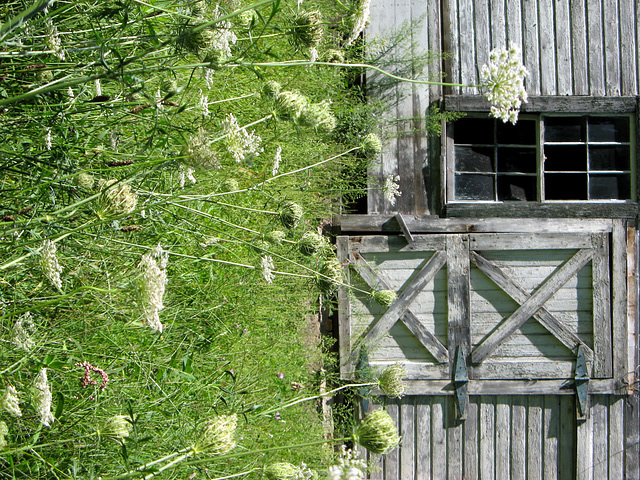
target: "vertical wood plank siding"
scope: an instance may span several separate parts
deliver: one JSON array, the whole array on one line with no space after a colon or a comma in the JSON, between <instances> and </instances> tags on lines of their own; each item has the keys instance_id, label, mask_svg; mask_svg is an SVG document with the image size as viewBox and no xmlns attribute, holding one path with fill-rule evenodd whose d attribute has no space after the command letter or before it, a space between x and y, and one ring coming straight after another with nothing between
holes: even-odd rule
<instances>
[{"instance_id":1,"label":"vertical wood plank siding","mask_svg":"<svg viewBox=\"0 0 640 480\"><path fill-rule=\"evenodd\" d=\"M628 421L629 399L634 398L608 395L592 395L590 415L586 421L577 421L575 417L575 396L539 396L483 395L470 397L467 421L459 422L456 418L455 400L453 396L407 396L400 400L387 400L385 408L398 423L403 439L400 447L380 461L378 456L368 455L367 459L375 465L369 478L382 480L503 479L579 479L623 479L627 470L626 479L636 479L630 475L625 442L625 425ZM384 408L377 404L374 408Z\"/></svg>"},{"instance_id":2,"label":"vertical wood plank siding","mask_svg":"<svg viewBox=\"0 0 640 480\"><path fill-rule=\"evenodd\" d=\"M526 81L527 91L532 95L559 95L630 96L638 94L638 76L635 68L639 64L638 33L640 26L637 1L628 0L446 0L450 14L443 19L450 24L446 28L449 35L454 35L447 44L454 60L448 63L447 77L456 83L477 83L479 69L485 63L490 49L514 44L524 49L523 57L530 74ZM453 94L472 94L478 91L459 87Z\"/></svg>"}]
</instances>

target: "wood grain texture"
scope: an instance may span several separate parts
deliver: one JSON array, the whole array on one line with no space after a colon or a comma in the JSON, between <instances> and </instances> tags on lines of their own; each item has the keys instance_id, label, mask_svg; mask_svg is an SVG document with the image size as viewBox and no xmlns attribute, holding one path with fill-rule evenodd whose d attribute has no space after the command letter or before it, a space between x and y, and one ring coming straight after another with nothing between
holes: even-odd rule
<instances>
[{"instance_id":1,"label":"wood grain texture","mask_svg":"<svg viewBox=\"0 0 640 480\"><path fill-rule=\"evenodd\" d=\"M554 25L555 29L554 33L555 43L556 67L557 85L555 93L558 95L569 95L573 93L573 80L571 56L571 36L570 13L570 0L555 0L553 4L555 8L554 19Z\"/></svg>"},{"instance_id":2,"label":"wood grain texture","mask_svg":"<svg viewBox=\"0 0 640 480\"><path fill-rule=\"evenodd\" d=\"M601 96L606 94L605 81L604 52L604 45L602 17L602 6L600 1L587 0L588 55L588 63L590 95L595 96Z\"/></svg>"},{"instance_id":3,"label":"wood grain texture","mask_svg":"<svg viewBox=\"0 0 640 480\"><path fill-rule=\"evenodd\" d=\"M609 437L608 426L608 397L596 396L592 396L592 405L589 413L593 426L593 447L592 470L594 479L609 478L608 467L608 441Z\"/></svg>"},{"instance_id":4,"label":"wood grain texture","mask_svg":"<svg viewBox=\"0 0 640 480\"><path fill-rule=\"evenodd\" d=\"M449 358L454 359L456 350L460 345L467 356L470 349L470 302L468 237L463 235L449 235L447 239L446 259L448 280L447 292L448 312L448 336ZM451 373L453 376L453 362L451 362Z\"/></svg>"},{"instance_id":5,"label":"wood grain texture","mask_svg":"<svg viewBox=\"0 0 640 480\"><path fill-rule=\"evenodd\" d=\"M433 479L445 479L447 476L447 436L446 419L447 397L443 396L437 396L432 398L431 409L432 416L431 427L432 434L431 443L432 451L431 449L432 459L431 470Z\"/></svg>"},{"instance_id":6,"label":"wood grain texture","mask_svg":"<svg viewBox=\"0 0 640 480\"><path fill-rule=\"evenodd\" d=\"M509 480L511 477L511 400L509 396L503 395L496 396L495 411L495 439L496 457L495 476L496 480Z\"/></svg>"},{"instance_id":7,"label":"wood grain texture","mask_svg":"<svg viewBox=\"0 0 640 480\"><path fill-rule=\"evenodd\" d=\"M460 83L468 85L476 85L477 81L476 70L474 23L474 0L458 0L458 28L459 44L460 66ZM465 94L477 94L477 88L473 87L462 87L461 92Z\"/></svg>"},{"instance_id":8,"label":"wood grain texture","mask_svg":"<svg viewBox=\"0 0 640 480\"><path fill-rule=\"evenodd\" d=\"M462 478L463 466L463 424L465 423L457 418L457 411L456 400L452 397L447 397L446 400L447 407L446 414L447 438L447 479L452 480L456 480Z\"/></svg>"},{"instance_id":9,"label":"wood grain texture","mask_svg":"<svg viewBox=\"0 0 640 480\"><path fill-rule=\"evenodd\" d=\"M628 355L628 344L627 287L626 229L623 221L617 220L613 223L612 241L612 258L611 265L612 271L611 278L612 286L611 293L612 297L611 301L613 338L613 377L619 382L621 389L628 382L627 373L632 369L627 365Z\"/></svg>"},{"instance_id":10,"label":"wood grain texture","mask_svg":"<svg viewBox=\"0 0 640 480\"><path fill-rule=\"evenodd\" d=\"M619 33L620 25L618 13L618 0L603 0L604 47L605 57L605 87L606 95L611 96L619 96L621 91L620 50L621 47Z\"/></svg>"},{"instance_id":11,"label":"wood grain texture","mask_svg":"<svg viewBox=\"0 0 640 480\"><path fill-rule=\"evenodd\" d=\"M586 10L585 0L573 0L570 2L571 32L572 68L573 76L573 95L589 95L588 60L587 35Z\"/></svg>"},{"instance_id":12,"label":"wood grain texture","mask_svg":"<svg viewBox=\"0 0 640 480\"><path fill-rule=\"evenodd\" d=\"M432 455L431 448L431 401L430 397L424 395L416 396L416 404L415 408L416 416L416 435L415 439L416 445L416 480L431 480L431 459Z\"/></svg>"},{"instance_id":13,"label":"wood grain texture","mask_svg":"<svg viewBox=\"0 0 640 480\"><path fill-rule=\"evenodd\" d=\"M527 92L531 95L541 95L540 76L540 62L539 39L538 16L538 0L530 0L523 3L522 10L522 21L524 30L523 39L523 54L524 64L528 67L529 73L525 80L525 85Z\"/></svg>"},{"instance_id":14,"label":"wood grain texture","mask_svg":"<svg viewBox=\"0 0 640 480\"><path fill-rule=\"evenodd\" d=\"M576 461L576 411L575 396L561 396L559 399L560 410L558 472L558 477L561 479L575 477Z\"/></svg>"},{"instance_id":15,"label":"wood grain texture","mask_svg":"<svg viewBox=\"0 0 640 480\"><path fill-rule=\"evenodd\" d=\"M352 374L355 367L353 363L348 360L349 358L351 343L351 305L346 287L340 287L338 290L338 328L339 342L340 366L341 378L349 378ZM339 236L336 240L336 251L338 259L341 263L346 261L348 257L349 243L349 238L345 236ZM350 285L350 279L348 269L345 269L345 281Z\"/></svg>"},{"instance_id":16,"label":"wood grain texture","mask_svg":"<svg viewBox=\"0 0 640 480\"><path fill-rule=\"evenodd\" d=\"M463 472L464 478L474 479L479 477L479 440L480 436L479 425L479 396L470 396L467 413L467 417L463 424L464 440L464 468Z\"/></svg>"},{"instance_id":17,"label":"wood grain texture","mask_svg":"<svg viewBox=\"0 0 640 480\"><path fill-rule=\"evenodd\" d=\"M556 39L554 29L554 4L558 0L538 0L539 31L540 49L540 83L542 95L557 95L556 82Z\"/></svg>"},{"instance_id":18,"label":"wood grain texture","mask_svg":"<svg viewBox=\"0 0 640 480\"><path fill-rule=\"evenodd\" d=\"M528 398L527 421L527 479L543 479L543 396L538 395Z\"/></svg>"},{"instance_id":19,"label":"wood grain texture","mask_svg":"<svg viewBox=\"0 0 640 480\"><path fill-rule=\"evenodd\" d=\"M632 97L613 97L597 96L573 97L551 95L547 96L531 95L528 102L522 105L521 112L561 113L591 113L595 112L616 114L620 113L634 113L636 108L636 100ZM444 106L445 110L457 111L488 112L490 105L484 97L471 95L449 95L445 97ZM517 202L511 206L520 210L523 209L523 205Z\"/></svg>"},{"instance_id":20,"label":"wood grain texture","mask_svg":"<svg viewBox=\"0 0 640 480\"><path fill-rule=\"evenodd\" d=\"M399 401L400 417L400 427L399 432L402 439L402 446L400 449L400 464L399 479L406 480L415 480L415 464L416 460L414 447L416 440L415 419L416 421L415 410L415 397L411 396L405 396Z\"/></svg>"},{"instance_id":21,"label":"wood grain texture","mask_svg":"<svg viewBox=\"0 0 640 480\"><path fill-rule=\"evenodd\" d=\"M594 360L592 376L596 378L612 377L611 312L610 298L609 251L609 239L603 235L594 235L594 252L592 264L593 284L593 305L594 327Z\"/></svg>"},{"instance_id":22,"label":"wood grain texture","mask_svg":"<svg viewBox=\"0 0 640 480\"><path fill-rule=\"evenodd\" d=\"M496 452L495 447L495 400L493 397L481 396L479 405L480 415L480 477L483 479L495 479L495 456Z\"/></svg>"},{"instance_id":23,"label":"wood grain texture","mask_svg":"<svg viewBox=\"0 0 640 480\"><path fill-rule=\"evenodd\" d=\"M490 0L489 5L490 41L491 49L500 48L508 48L507 39L507 20L505 0Z\"/></svg>"},{"instance_id":24,"label":"wood grain texture","mask_svg":"<svg viewBox=\"0 0 640 480\"><path fill-rule=\"evenodd\" d=\"M522 39L523 35L522 28L522 2L519 0L506 0L506 10L507 46L514 45L522 52L523 49L522 44L523 44Z\"/></svg>"},{"instance_id":25,"label":"wood grain texture","mask_svg":"<svg viewBox=\"0 0 640 480\"><path fill-rule=\"evenodd\" d=\"M620 29L621 85L621 94L625 96L635 95L637 92L637 65L636 61L637 51L637 41L634 20L637 14L637 3L632 0L619 0L619 10L620 16L619 21Z\"/></svg>"},{"instance_id":26,"label":"wood grain texture","mask_svg":"<svg viewBox=\"0 0 640 480\"><path fill-rule=\"evenodd\" d=\"M511 397L511 451L510 478L513 480L524 480L526 477L527 453L527 429L526 422L527 418L526 405L526 397L520 395Z\"/></svg>"},{"instance_id":27,"label":"wood grain texture","mask_svg":"<svg viewBox=\"0 0 640 480\"><path fill-rule=\"evenodd\" d=\"M586 419L577 423L577 468L576 472L579 479L592 480L594 479L593 472L593 415L588 415Z\"/></svg>"},{"instance_id":28,"label":"wood grain texture","mask_svg":"<svg viewBox=\"0 0 640 480\"><path fill-rule=\"evenodd\" d=\"M385 480L403 480L400 476L400 448L395 448L384 456L384 476ZM400 425L400 415L399 400L389 400L385 409L396 425Z\"/></svg>"},{"instance_id":29,"label":"wood grain texture","mask_svg":"<svg viewBox=\"0 0 640 480\"><path fill-rule=\"evenodd\" d=\"M608 470L609 478L624 478L624 424L625 420L624 415L624 397L614 396L606 398L609 402L608 418L609 424L609 439L608 452L609 468Z\"/></svg>"},{"instance_id":30,"label":"wood grain texture","mask_svg":"<svg viewBox=\"0 0 640 480\"><path fill-rule=\"evenodd\" d=\"M560 420L559 399L557 396L544 396L543 431L544 438L543 441L543 461L544 465L543 472L545 480L552 480L558 478L558 433Z\"/></svg>"}]
</instances>

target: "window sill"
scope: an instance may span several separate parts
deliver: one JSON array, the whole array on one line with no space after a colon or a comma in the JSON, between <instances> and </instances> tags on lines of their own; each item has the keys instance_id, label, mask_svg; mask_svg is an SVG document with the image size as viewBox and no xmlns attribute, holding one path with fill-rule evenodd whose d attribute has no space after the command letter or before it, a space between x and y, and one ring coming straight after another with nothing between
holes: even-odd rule
<instances>
[{"instance_id":1,"label":"window sill","mask_svg":"<svg viewBox=\"0 0 640 480\"><path fill-rule=\"evenodd\" d=\"M638 214L638 203L632 202L617 202L597 203L591 202L559 203L523 203L519 202L499 203L477 203L449 203L445 206L444 217L451 217L479 218L488 217L510 217L514 218L551 217L564 218L568 217L595 218L636 218Z\"/></svg>"}]
</instances>

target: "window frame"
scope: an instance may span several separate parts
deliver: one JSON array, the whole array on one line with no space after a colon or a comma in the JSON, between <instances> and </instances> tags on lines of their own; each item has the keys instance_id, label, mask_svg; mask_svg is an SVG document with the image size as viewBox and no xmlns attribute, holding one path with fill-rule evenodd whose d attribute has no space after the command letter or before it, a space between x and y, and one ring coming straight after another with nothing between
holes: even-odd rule
<instances>
[{"instance_id":1,"label":"window frame","mask_svg":"<svg viewBox=\"0 0 640 480\"><path fill-rule=\"evenodd\" d=\"M524 105L519 119L536 119L536 201L484 200L455 200L455 160L452 124L443 123L442 164L443 206L447 216L479 216L490 214L496 216L532 216L537 215L627 218L636 217L638 212L639 187L638 168L640 164L638 158L639 133L638 100L634 97L531 97L528 104ZM556 200L544 199L544 118L548 116L585 117L616 117L625 116L629 117L630 127L629 144L630 152L630 168L628 172L630 180L630 199L612 199ZM463 96L446 96L444 100L444 110L466 112L468 117L486 118L490 106L483 97L466 95ZM589 165L586 165L585 174L592 175ZM588 138L584 142L588 149ZM496 190L494 199L499 195Z\"/></svg>"}]
</instances>

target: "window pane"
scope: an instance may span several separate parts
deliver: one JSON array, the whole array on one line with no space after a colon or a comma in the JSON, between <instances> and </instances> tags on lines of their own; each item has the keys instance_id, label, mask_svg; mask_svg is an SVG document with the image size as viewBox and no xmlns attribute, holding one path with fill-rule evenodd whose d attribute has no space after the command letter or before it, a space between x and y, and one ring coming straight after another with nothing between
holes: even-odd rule
<instances>
[{"instance_id":1,"label":"window pane","mask_svg":"<svg viewBox=\"0 0 640 480\"><path fill-rule=\"evenodd\" d=\"M454 144L494 144L494 128L495 122L493 119L479 118L463 118L455 122L454 131Z\"/></svg>"},{"instance_id":2,"label":"window pane","mask_svg":"<svg viewBox=\"0 0 640 480\"><path fill-rule=\"evenodd\" d=\"M622 200L631 198L630 185L630 179L628 174L620 174L618 175L592 175L590 178L589 194L591 199L620 199Z\"/></svg>"},{"instance_id":3,"label":"window pane","mask_svg":"<svg viewBox=\"0 0 640 480\"><path fill-rule=\"evenodd\" d=\"M583 117L545 117L544 122L544 136L545 142L584 142L585 140L584 124Z\"/></svg>"},{"instance_id":4,"label":"window pane","mask_svg":"<svg viewBox=\"0 0 640 480\"><path fill-rule=\"evenodd\" d=\"M576 174L554 173L552 174L545 174L545 198L548 200L587 200L587 174Z\"/></svg>"},{"instance_id":5,"label":"window pane","mask_svg":"<svg viewBox=\"0 0 640 480\"><path fill-rule=\"evenodd\" d=\"M467 147L455 146L456 171L461 172L494 172L494 161L493 159L494 151L493 147Z\"/></svg>"},{"instance_id":6,"label":"window pane","mask_svg":"<svg viewBox=\"0 0 640 480\"><path fill-rule=\"evenodd\" d=\"M494 201L495 199L494 182L494 175L483 175L463 174L461 175L456 175L455 182L455 194L457 200L477 200Z\"/></svg>"},{"instance_id":7,"label":"window pane","mask_svg":"<svg viewBox=\"0 0 640 480\"><path fill-rule=\"evenodd\" d=\"M589 139L590 142L629 142L629 121L628 117L615 117L611 118L597 117L589 117L588 123Z\"/></svg>"},{"instance_id":8,"label":"window pane","mask_svg":"<svg viewBox=\"0 0 640 480\"><path fill-rule=\"evenodd\" d=\"M536 150L532 148L504 147L498 147L498 172L511 172L532 173L536 173Z\"/></svg>"},{"instance_id":9,"label":"window pane","mask_svg":"<svg viewBox=\"0 0 640 480\"><path fill-rule=\"evenodd\" d=\"M536 176L525 176L499 175L497 180L498 182L498 199L502 201L536 201L537 199L536 193L537 189L536 184Z\"/></svg>"},{"instance_id":10,"label":"window pane","mask_svg":"<svg viewBox=\"0 0 640 480\"><path fill-rule=\"evenodd\" d=\"M594 170L630 170L630 152L628 146L590 146L589 150L590 168Z\"/></svg>"},{"instance_id":11,"label":"window pane","mask_svg":"<svg viewBox=\"0 0 640 480\"><path fill-rule=\"evenodd\" d=\"M543 168L547 171L586 171L587 167L586 156L586 145L545 145L544 150L545 159Z\"/></svg>"},{"instance_id":12,"label":"window pane","mask_svg":"<svg viewBox=\"0 0 640 480\"><path fill-rule=\"evenodd\" d=\"M500 144L535 145L536 143L536 122L533 120L519 120L514 126L510 123L497 122L497 142Z\"/></svg>"}]
</instances>

